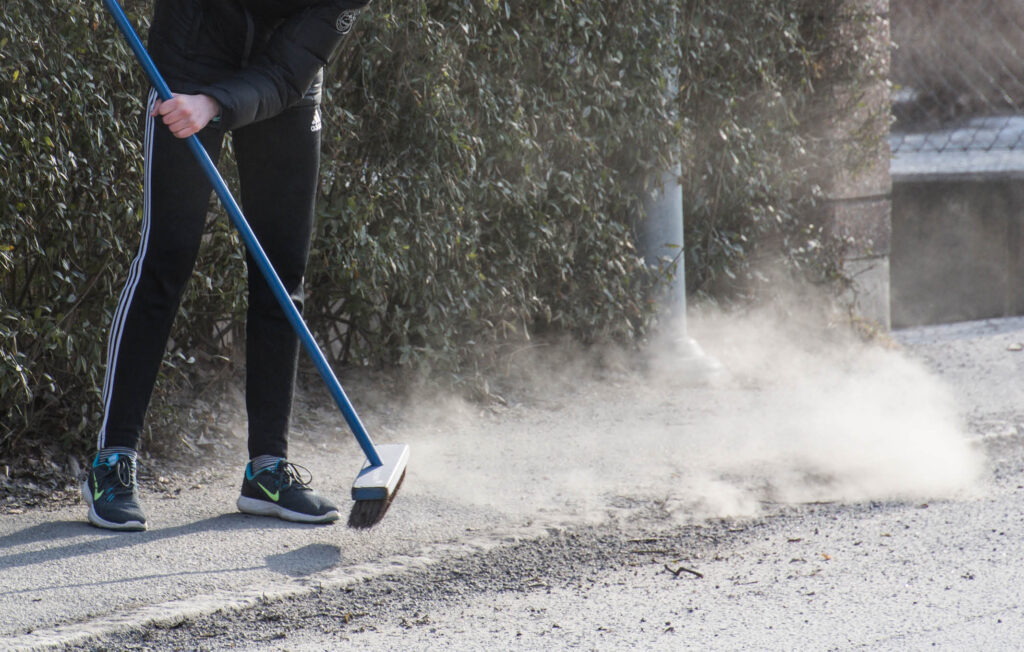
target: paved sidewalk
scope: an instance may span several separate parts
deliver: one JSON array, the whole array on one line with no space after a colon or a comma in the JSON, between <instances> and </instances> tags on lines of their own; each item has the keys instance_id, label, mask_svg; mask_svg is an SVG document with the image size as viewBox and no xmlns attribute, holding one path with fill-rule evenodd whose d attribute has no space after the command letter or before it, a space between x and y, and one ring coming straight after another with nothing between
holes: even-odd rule
<instances>
[{"instance_id":1,"label":"paved sidewalk","mask_svg":"<svg viewBox=\"0 0 1024 652\"><path fill-rule=\"evenodd\" d=\"M497 411L456 403L412 410L400 424L383 430L380 440L410 443L413 455L403 490L384 523L369 531L353 531L341 524L311 527L238 514L234 507L240 469L213 469L201 485L184 486L174 498L141 487L152 529L141 533L109 533L87 525L83 507L0 516L0 649L82 641L82 636L253 604L263 597L296 594L418 568L541 536L547 528L630 523L654 528L683 527L717 515L751 519L771 513L773 504L803 500L872 501L893 497L913 502L954 496L966 488L986 493L1007 467L979 466L977 440L1019 442L1023 426L1024 319L1012 319L918 329L895 334L908 353L870 348L847 353L827 346L779 345L757 357L767 344L730 330L720 342L703 336L700 343L736 373L732 381L719 387L684 388L646 378L631 369L578 367L549 377L528 400ZM359 463L358 451L339 426L320 438L304 437L292 456L313 471L318 490L345 499ZM996 528L988 521L972 521L970 503L952 502L926 514L965 521L951 526L950 539L995 546L1008 539L970 538L971 528ZM1000 477L1005 502L996 506L1014 525L1003 530L1020 541L1020 495ZM928 557L933 540L907 540L900 555ZM1019 586L1018 563L986 581ZM963 573L987 563L965 544ZM992 604L1020 625L1018 604ZM615 591L594 591L595 602L614 607ZM934 563L952 565L957 551L944 547ZM736 565L735 573L759 574L749 563ZM893 543L875 537L870 542L875 549ZM868 582L851 567L850 581ZM751 554L768 555L777 542ZM484 619L478 605L469 613Z\"/></svg>"}]
</instances>

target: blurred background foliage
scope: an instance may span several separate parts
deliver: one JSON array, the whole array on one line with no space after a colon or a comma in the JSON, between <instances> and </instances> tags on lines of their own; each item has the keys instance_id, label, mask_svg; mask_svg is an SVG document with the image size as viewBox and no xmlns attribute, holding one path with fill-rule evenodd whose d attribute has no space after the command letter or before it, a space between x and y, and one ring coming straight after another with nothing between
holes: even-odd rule
<instances>
[{"instance_id":1,"label":"blurred background foliage","mask_svg":"<svg viewBox=\"0 0 1024 652\"><path fill-rule=\"evenodd\" d=\"M871 82L875 63L858 44L861 16L840 1L569 0L375 0L329 71L324 107L324 144L318 222L307 282L307 321L337 366L401 367L444 383L473 383L503 354L532 337L569 334L581 342L642 342L657 320L658 274L647 266L637 245L644 189L681 156L686 225L686 274L692 296L724 303L753 301L763 289L765 261L811 282L838 282L839 245L824 238L818 204L821 181L856 154L857 143L838 151L821 108L834 83ZM19 447L51 445L76 452L90 448L98 424L108 325L138 240L141 205L141 121L144 78L99 2L74 0L52 3L6 0L0 13L0 434L0 459ZM208 235L174 331L151 413L149 430L168 426L176 389L203 396L240 376L245 281L240 245L218 207L211 205ZM152 3L128 2L129 16L144 32Z\"/></svg>"}]
</instances>

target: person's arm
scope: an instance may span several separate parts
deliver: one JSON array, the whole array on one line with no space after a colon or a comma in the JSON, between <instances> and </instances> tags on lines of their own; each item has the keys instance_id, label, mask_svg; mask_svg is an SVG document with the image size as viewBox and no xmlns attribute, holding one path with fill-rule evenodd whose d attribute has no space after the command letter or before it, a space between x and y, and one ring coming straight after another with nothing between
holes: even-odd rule
<instances>
[{"instance_id":1,"label":"person's arm","mask_svg":"<svg viewBox=\"0 0 1024 652\"><path fill-rule=\"evenodd\" d=\"M228 130L276 115L302 98L320 70L332 59L352 27L356 15L370 0L325 0L313 4L285 20L275 31L266 47L243 69L228 79L198 89L198 93L208 96L219 104L222 125Z\"/></svg>"}]
</instances>

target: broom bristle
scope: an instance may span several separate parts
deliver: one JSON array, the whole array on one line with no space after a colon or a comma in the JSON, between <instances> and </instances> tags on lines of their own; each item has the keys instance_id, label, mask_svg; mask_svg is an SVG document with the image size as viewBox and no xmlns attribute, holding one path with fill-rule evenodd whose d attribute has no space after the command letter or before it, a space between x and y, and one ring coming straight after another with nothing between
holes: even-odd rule
<instances>
[{"instance_id":1,"label":"broom bristle","mask_svg":"<svg viewBox=\"0 0 1024 652\"><path fill-rule=\"evenodd\" d=\"M394 490L387 499L363 500L354 501L348 520L348 526L352 528L363 529L371 528L382 520L402 485L405 475L404 470Z\"/></svg>"}]
</instances>

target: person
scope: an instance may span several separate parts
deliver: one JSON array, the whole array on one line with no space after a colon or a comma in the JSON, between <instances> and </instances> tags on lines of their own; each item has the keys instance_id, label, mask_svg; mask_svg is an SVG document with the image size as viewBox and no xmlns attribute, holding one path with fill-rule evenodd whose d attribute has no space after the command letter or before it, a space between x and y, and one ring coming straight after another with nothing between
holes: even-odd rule
<instances>
[{"instance_id":1,"label":"person","mask_svg":"<svg viewBox=\"0 0 1024 652\"><path fill-rule=\"evenodd\" d=\"M320 151L320 101L324 67L336 56L366 0L156 0L148 41L149 53L172 91L172 100L160 101L151 89L145 114L143 235L114 315L109 338L97 451L81 488L91 524L115 530L145 530L148 522L139 501L136 470L139 435L173 320L198 253L212 187L183 140L195 133L216 162L227 132L231 134L238 170L243 212L290 295L301 310L304 274L310 246ZM336 505L310 488L311 475L287 458L288 430L300 342L250 254L246 327L246 399L249 460L245 467L237 508L243 512L309 523L331 522L340 517Z\"/></svg>"}]
</instances>

